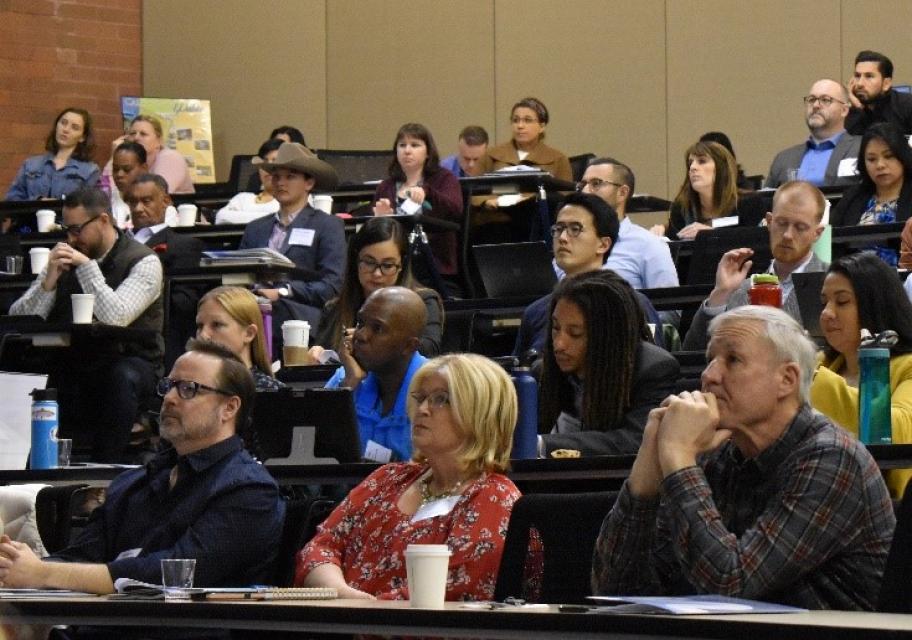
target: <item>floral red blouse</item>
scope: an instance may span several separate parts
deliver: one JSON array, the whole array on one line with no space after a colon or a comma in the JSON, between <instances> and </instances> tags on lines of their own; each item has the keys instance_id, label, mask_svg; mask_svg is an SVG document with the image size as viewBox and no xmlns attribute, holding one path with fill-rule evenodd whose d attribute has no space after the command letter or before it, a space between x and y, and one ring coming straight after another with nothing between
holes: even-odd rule
<instances>
[{"instance_id":1,"label":"floral red blouse","mask_svg":"<svg viewBox=\"0 0 912 640\"><path fill-rule=\"evenodd\" d=\"M410 544L447 544L451 550L446 596L446 600L492 600L511 510L520 493L512 482L502 474L484 473L465 490L452 510L448 514L411 522L412 516L402 513L396 506L402 493L428 469L427 465L412 463L391 463L375 471L353 490L318 529L317 535L298 553L296 560L295 585L300 587L310 571L320 564L331 563L341 566L346 582L352 587L385 599L409 599L406 578L405 549Z\"/></svg>"}]
</instances>

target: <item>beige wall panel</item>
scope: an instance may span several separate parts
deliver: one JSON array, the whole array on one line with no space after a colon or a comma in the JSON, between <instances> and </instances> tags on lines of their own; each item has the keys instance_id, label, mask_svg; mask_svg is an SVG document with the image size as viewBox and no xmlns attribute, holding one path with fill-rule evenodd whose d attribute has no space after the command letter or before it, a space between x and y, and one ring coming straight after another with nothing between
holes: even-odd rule
<instances>
[{"instance_id":1,"label":"beige wall panel","mask_svg":"<svg viewBox=\"0 0 912 640\"><path fill-rule=\"evenodd\" d=\"M637 176L637 191L664 195L666 189L665 138L665 12L663 0L621 1L577 0L568 4L543 0L495 0L496 49L496 97L497 141L510 138L509 109L516 101L530 94L546 103L551 115L546 141L570 156L582 153L610 154L630 164Z\"/></svg>"},{"instance_id":2,"label":"beige wall panel","mask_svg":"<svg viewBox=\"0 0 912 640\"><path fill-rule=\"evenodd\" d=\"M888 56L894 64L894 81L898 84L912 85L912 46L910 46L910 25L912 25L912 2L905 0L842 0L842 63L840 70L844 81L848 80L853 70L853 63L855 56L859 51L867 49L878 51Z\"/></svg>"},{"instance_id":3,"label":"beige wall panel","mask_svg":"<svg viewBox=\"0 0 912 640\"><path fill-rule=\"evenodd\" d=\"M493 96L493 0L465 0L458 2L410 0L333 0L327 4L328 145L337 149L379 149L392 147L394 134L403 123L413 121L425 124L432 132L443 156L454 151L459 130L467 124L478 124L490 130L494 123Z\"/></svg>"},{"instance_id":4,"label":"beige wall panel","mask_svg":"<svg viewBox=\"0 0 912 640\"><path fill-rule=\"evenodd\" d=\"M675 0L667 3L668 89L668 139L669 195L673 197L685 175L683 153L703 132L721 129L731 137L739 162L748 174L766 174L773 157L781 149L798 143L807 136L802 99L814 80L821 77L840 77L840 0L799 1L789 0L759 0L752 2L732 2L728 0Z\"/></svg>"},{"instance_id":5,"label":"beige wall panel","mask_svg":"<svg viewBox=\"0 0 912 640\"><path fill-rule=\"evenodd\" d=\"M148 96L201 98L211 100L218 180L227 180L231 157L236 154L254 153L275 125L288 124L301 128L310 146L323 147L326 140L325 0L195 0L154 0L143 3L143 42L144 94Z\"/></svg>"}]
</instances>

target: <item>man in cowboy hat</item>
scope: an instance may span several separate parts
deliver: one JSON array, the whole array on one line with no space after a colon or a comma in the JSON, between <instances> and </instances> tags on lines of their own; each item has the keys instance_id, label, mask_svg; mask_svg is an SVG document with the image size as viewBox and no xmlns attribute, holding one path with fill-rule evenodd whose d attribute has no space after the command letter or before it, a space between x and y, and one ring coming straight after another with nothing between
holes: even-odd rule
<instances>
[{"instance_id":1,"label":"man in cowboy hat","mask_svg":"<svg viewBox=\"0 0 912 640\"><path fill-rule=\"evenodd\" d=\"M340 290L345 261L346 244L342 220L309 206L308 198L313 190L329 191L337 187L338 177L332 166L318 159L315 154L302 144L289 142L280 147L274 162L262 162L260 167L271 174L275 199L279 202L280 210L273 216L266 216L248 223L239 246L240 249L268 247L280 252L293 261L298 268L315 276L307 280L292 280L279 286L264 283L256 286L256 292L273 302L274 356L281 353L281 325L285 320L294 319L306 320L316 328L324 304Z\"/></svg>"}]
</instances>

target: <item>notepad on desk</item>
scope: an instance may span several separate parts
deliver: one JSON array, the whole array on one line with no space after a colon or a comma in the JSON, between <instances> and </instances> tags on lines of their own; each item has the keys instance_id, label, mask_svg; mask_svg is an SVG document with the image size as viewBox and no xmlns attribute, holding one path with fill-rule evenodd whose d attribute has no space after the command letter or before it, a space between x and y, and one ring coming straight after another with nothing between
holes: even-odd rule
<instances>
[{"instance_id":1,"label":"notepad on desk","mask_svg":"<svg viewBox=\"0 0 912 640\"><path fill-rule=\"evenodd\" d=\"M222 588L202 589L198 591L191 592L191 600L229 601L236 600L326 600L339 598L336 588L325 587L286 588L270 587L255 587L253 588Z\"/></svg>"},{"instance_id":2,"label":"notepad on desk","mask_svg":"<svg viewBox=\"0 0 912 640\"><path fill-rule=\"evenodd\" d=\"M706 615L760 613L791 613L806 612L806 609L759 601L715 595L694 595L692 596L590 596L589 600L603 606L597 609L598 613L619 614L694 615Z\"/></svg>"}]
</instances>

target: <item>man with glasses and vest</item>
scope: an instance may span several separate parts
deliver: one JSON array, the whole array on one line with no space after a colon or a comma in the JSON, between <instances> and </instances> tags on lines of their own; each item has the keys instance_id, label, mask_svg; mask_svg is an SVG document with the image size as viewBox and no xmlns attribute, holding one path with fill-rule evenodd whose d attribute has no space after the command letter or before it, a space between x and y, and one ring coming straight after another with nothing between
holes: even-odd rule
<instances>
[{"instance_id":1,"label":"man with glasses and vest","mask_svg":"<svg viewBox=\"0 0 912 640\"><path fill-rule=\"evenodd\" d=\"M48 263L29 288L10 308L10 315L37 315L52 323L70 323L73 318L71 296L75 294L94 294L94 319L105 324L146 330L146 336L103 345L96 340L84 349L70 348L52 363L49 386L58 388L60 402L61 436L74 438L77 449L91 447L92 460L98 462L125 462L124 456L134 422L153 394L156 379L161 375L163 351L162 265L152 250L121 233L117 228L112 217L109 198L100 190L88 188L70 193L64 201L61 225L67 236L67 243L57 243L50 252Z\"/></svg>"},{"instance_id":2,"label":"man with glasses and vest","mask_svg":"<svg viewBox=\"0 0 912 640\"><path fill-rule=\"evenodd\" d=\"M113 592L117 578L129 578L160 585L162 559L196 559L194 587L238 586L271 582L284 519L284 506L274 479L245 449L238 431L249 422L255 390L252 374L231 351L215 343L191 340L186 353L177 359L169 377L159 380L158 391L162 396L161 435L170 445L143 467L126 471L111 482L104 503L93 512L87 525L69 547L42 561L24 544L0 537L0 586L10 588L58 588L105 594Z\"/></svg>"},{"instance_id":3,"label":"man with glasses and vest","mask_svg":"<svg viewBox=\"0 0 912 640\"><path fill-rule=\"evenodd\" d=\"M805 120L810 133L806 141L778 153L772 163L765 184L766 188L776 188L790 180L803 180L818 187L851 185L857 183L856 166L860 142L860 138L847 133L845 124L850 108L849 91L835 80L821 79L812 84L808 95L803 98L805 109Z\"/></svg>"}]
</instances>

